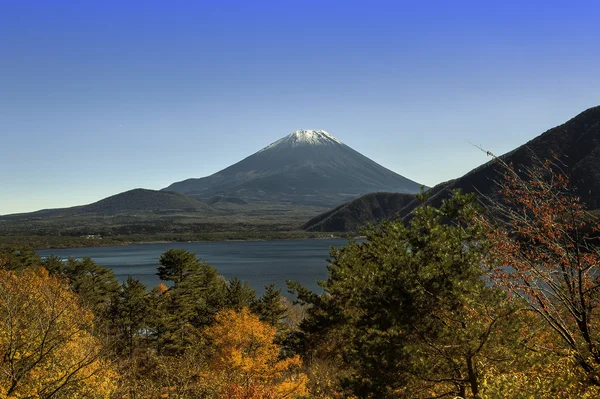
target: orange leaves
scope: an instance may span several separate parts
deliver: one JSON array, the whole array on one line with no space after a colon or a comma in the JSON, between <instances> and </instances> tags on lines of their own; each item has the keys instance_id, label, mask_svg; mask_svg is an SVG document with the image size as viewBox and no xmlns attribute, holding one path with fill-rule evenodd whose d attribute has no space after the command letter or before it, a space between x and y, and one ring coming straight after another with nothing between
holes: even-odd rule
<instances>
[{"instance_id":1,"label":"orange leaves","mask_svg":"<svg viewBox=\"0 0 600 399\"><path fill-rule=\"evenodd\" d=\"M159 294L163 294L168 291L168 288L164 283L160 282L156 287L156 292Z\"/></svg>"},{"instance_id":2,"label":"orange leaves","mask_svg":"<svg viewBox=\"0 0 600 399\"><path fill-rule=\"evenodd\" d=\"M206 334L213 344L215 350L210 365L210 372L219 382L222 387L220 397L224 398L267 399L275 399L292 398L306 394L306 376L298 371L301 366L299 356L282 360L279 359L279 346L273 343L276 333L276 328L267 323L262 322L246 308L238 312L231 310L223 311L217 316L215 325L208 328Z\"/></svg>"},{"instance_id":3,"label":"orange leaves","mask_svg":"<svg viewBox=\"0 0 600 399\"><path fill-rule=\"evenodd\" d=\"M275 328L262 322L247 309L243 309L238 313L231 310L221 312L217 317L215 325L207 331L207 335L213 342L216 348L215 366L261 375L271 369L270 363L278 358L278 347L272 343L276 332Z\"/></svg>"},{"instance_id":4,"label":"orange leaves","mask_svg":"<svg viewBox=\"0 0 600 399\"><path fill-rule=\"evenodd\" d=\"M12 271L0 270L0 364L0 393L2 397L15 398L45 398L59 393L65 397L107 397L114 388L112 380L115 376L110 366L99 358L101 343L91 335L93 317L91 312L79 308L77 298L66 288L66 284L58 278L50 276L45 269L26 269L22 275Z\"/></svg>"}]
</instances>

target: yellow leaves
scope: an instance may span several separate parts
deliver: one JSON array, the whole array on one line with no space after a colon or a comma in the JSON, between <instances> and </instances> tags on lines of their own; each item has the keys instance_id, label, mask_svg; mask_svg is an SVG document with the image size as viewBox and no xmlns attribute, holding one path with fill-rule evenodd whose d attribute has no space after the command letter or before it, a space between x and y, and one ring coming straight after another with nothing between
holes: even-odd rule
<instances>
[{"instance_id":1,"label":"yellow leaves","mask_svg":"<svg viewBox=\"0 0 600 399\"><path fill-rule=\"evenodd\" d=\"M494 361L485 369L485 376L482 386L482 399L533 399L542 398L565 399L576 399L583 398L588 399L600 397L600 386L590 386L589 381L575 360L573 351L566 349L562 342L556 339L552 331L536 314L531 313L523 315L525 323L521 327L522 342L519 344L523 349L519 357L503 372Z\"/></svg>"},{"instance_id":2,"label":"yellow leaves","mask_svg":"<svg viewBox=\"0 0 600 399\"><path fill-rule=\"evenodd\" d=\"M497 373L493 367L488 372L482 388L484 393L481 399L532 399L543 398L566 399L588 399L600 397L600 387L586 385L582 383L585 379L571 357L559 357L551 355L531 352L526 363L522 361L526 367L514 370L510 373Z\"/></svg>"},{"instance_id":3,"label":"yellow leaves","mask_svg":"<svg viewBox=\"0 0 600 399\"><path fill-rule=\"evenodd\" d=\"M191 344L183 353L172 356L158 355L152 350L135 352L132 357L121 363L123 376L117 397L121 399L156 398L266 399L292 399L306 394L307 376L299 371L302 365L298 357L280 360L280 347L273 342L276 335L276 329L268 323L262 322L245 308L238 312L232 310L224 311L217 316L215 324L189 337Z\"/></svg>"},{"instance_id":4,"label":"yellow leaves","mask_svg":"<svg viewBox=\"0 0 600 399\"><path fill-rule=\"evenodd\" d=\"M276 328L269 324L262 322L246 308L238 312L231 310L223 311L217 316L215 325L208 328L206 334L213 344L215 351L211 361L209 374L214 378L219 381L222 387L219 397L226 398L275 398L280 399L297 397L305 394L307 379L306 375L298 371L302 365L298 356L282 360L279 359L279 346L273 343L276 333Z\"/></svg>"},{"instance_id":5,"label":"yellow leaves","mask_svg":"<svg viewBox=\"0 0 600 399\"><path fill-rule=\"evenodd\" d=\"M114 380L116 376L109 364L99 357L101 346L99 340L92 335L93 319L91 312L79 308L77 298L66 287L66 283L58 278L50 276L45 269L26 269L22 275L12 271L0 270L0 354L0 396L12 398L27 398L48 397L56 393L72 398L106 398L114 388Z\"/></svg>"}]
</instances>

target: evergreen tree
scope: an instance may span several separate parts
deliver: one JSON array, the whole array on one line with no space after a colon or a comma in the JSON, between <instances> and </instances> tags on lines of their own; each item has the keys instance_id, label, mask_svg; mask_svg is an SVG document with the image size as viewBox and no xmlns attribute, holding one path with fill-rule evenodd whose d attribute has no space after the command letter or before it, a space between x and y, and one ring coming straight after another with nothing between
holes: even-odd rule
<instances>
[{"instance_id":1,"label":"evergreen tree","mask_svg":"<svg viewBox=\"0 0 600 399\"><path fill-rule=\"evenodd\" d=\"M41 261L41 265L46 269L52 274L60 275L65 277L66 262L63 261L63 259L55 255L51 255L46 257Z\"/></svg>"},{"instance_id":2,"label":"evergreen tree","mask_svg":"<svg viewBox=\"0 0 600 399\"><path fill-rule=\"evenodd\" d=\"M200 267L194 272L185 277L181 283L176 285L171 288L171 293L175 300L179 301L182 311L188 314L183 318L194 327L201 328L212 324L217 313L225 307L226 303L226 295L227 285L225 281L212 266L206 263L200 263ZM189 306L189 310L184 309Z\"/></svg>"},{"instance_id":3,"label":"evergreen tree","mask_svg":"<svg viewBox=\"0 0 600 399\"><path fill-rule=\"evenodd\" d=\"M136 338L144 327L147 317L149 299L145 285L130 276L120 287L117 297L112 310L112 328L116 330L117 340L117 351L120 353L128 353L131 355L136 345Z\"/></svg>"},{"instance_id":4,"label":"evergreen tree","mask_svg":"<svg viewBox=\"0 0 600 399\"><path fill-rule=\"evenodd\" d=\"M181 249L170 249L161 255L159 261L160 265L157 274L162 281L171 281L176 285L180 283L189 275L199 270L201 263L197 258L195 254Z\"/></svg>"},{"instance_id":5,"label":"evergreen tree","mask_svg":"<svg viewBox=\"0 0 600 399\"><path fill-rule=\"evenodd\" d=\"M457 194L440 208L420 207L407 227L401 222L384 222L380 227L367 230L365 243L353 242L341 249L333 250L328 279L323 285L325 294L318 296L292 285L300 300L312 304L308 318L301 326L307 350L324 345L328 356L342 358L353 369L344 384L359 398L413 398L425 392L434 397L451 396L481 398L481 386L489 359L495 359L496 370L501 370L503 362L514 359L510 352L516 339L518 324L517 307L500 291L486 286L481 266L489 251L481 240L482 232L467 223L474 215L473 197Z\"/></svg>"},{"instance_id":6,"label":"evergreen tree","mask_svg":"<svg viewBox=\"0 0 600 399\"><path fill-rule=\"evenodd\" d=\"M28 267L40 266L41 258L37 254L34 248L26 246L7 246L5 247L0 247L0 264L4 270L16 270L21 271Z\"/></svg>"},{"instance_id":7,"label":"evergreen tree","mask_svg":"<svg viewBox=\"0 0 600 399\"><path fill-rule=\"evenodd\" d=\"M112 306L116 298L119 287L119 284L111 270L98 265L91 258L85 257L81 260L70 258L66 262L57 261L57 258L51 258L43 264L49 268L51 273L67 278L73 291L78 294L81 305L92 310L96 318L97 323L100 323L106 319L107 313Z\"/></svg>"},{"instance_id":8,"label":"evergreen tree","mask_svg":"<svg viewBox=\"0 0 600 399\"><path fill-rule=\"evenodd\" d=\"M160 278L175 283L166 292L154 298L160 301L165 313L160 316L161 320L156 324L164 329L160 334L162 340L160 344L164 350L173 353L181 353L190 343L188 337L196 332L192 331L213 324L216 315L226 304L227 284L213 267L197 259L195 254L181 249L171 249L164 253L160 259L161 266L158 273Z\"/></svg>"},{"instance_id":9,"label":"evergreen tree","mask_svg":"<svg viewBox=\"0 0 600 399\"><path fill-rule=\"evenodd\" d=\"M173 322L173 317L170 313L169 305L170 299L170 293L167 286L161 282L148 293L148 307L147 328L149 329L150 335L154 341L157 355L161 355L163 352L166 344L169 340L169 331L174 329L170 326Z\"/></svg>"},{"instance_id":10,"label":"evergreen tree","mask_svg":"<svg viewBox=\"0 0 600 399\"><path fill-rule=\"evenodd\" d=\"M251 288L249 286L247 281L243 282L236 277L227 282L226 293L226 307L238 311L245 307L250 307L250 305L256 301L256 292Z\"/></svg>"},{"instance_id":11,"label":"evergreen tree","mask_svg":"<svg viewBox=\"0 0 600 399\"><path fill-rule=\"evenodd\" d=\"M274 284L265 285L265 290L262 296L252 304L252 309L259 317L261 321L270 323L272 326L281 327L281 321L285 315L286 309L282 303L281 293L281 289L276 289Z\"/></svg>"}]
</instances>

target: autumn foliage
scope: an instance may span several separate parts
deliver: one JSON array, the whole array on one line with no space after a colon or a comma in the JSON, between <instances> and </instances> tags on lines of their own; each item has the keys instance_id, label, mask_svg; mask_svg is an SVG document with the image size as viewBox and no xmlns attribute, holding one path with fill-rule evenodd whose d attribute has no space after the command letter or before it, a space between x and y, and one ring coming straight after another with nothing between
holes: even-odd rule
<instances>
[{"instance_id":1,"label":"autumn foliage","mask_svg":"<svg viewBox=\"0 0 600 399\"><path fill-rule=\"evenodd\" d=\"M301 367L301 362L298 356L286 359L280 359L280 347L273 342L276 335L276 328L269 324L261 321L245 307L238 312L231 310L222 311L217 317L215 325L208 328L207 335L214 347L214 353L210 362L210 369L209 373L221 387L219 398L246 399L278 399L293 398L306 394L306 387L307 377L299 371Z\"/></svg>"},{"instance_id":2,"label":"autumn foliage","mask_svg":"<svg viewBox=\"0 0 600 399\"><path fill-rule=\"evenodd\" d=\"M93 324L93 316L90 311L80 308L76 297L67 289L64 281L51 275L44 269L26 269L22 274L12 271L0 270L0 396L10 398L106 398L112 392L116 375L109 363L100 358L101 344L92 334Z\"/></svg>"},{"instance_id":3,"label":"autumn foliage","mask_svg":"<svg viewBox=\"0 0 600 399\"><path fill-rule=\"evenodd\" d=\"M530 167L518 169L497 159L503 167L504 177L499 190L501 200L492 207L495 215L504 221L504 227L499 228L489 218L481 221L487 228L487 239L492 245L495 261L492 273L496 283L523 298L554 332L558 345L552 345L551 350L556 354L564 349L568 350L592 384L600 386L600 254L593 238L599 235L600 227L575 194L567 175L561 169L557 157Z\"/></svg>"}]
</instances>

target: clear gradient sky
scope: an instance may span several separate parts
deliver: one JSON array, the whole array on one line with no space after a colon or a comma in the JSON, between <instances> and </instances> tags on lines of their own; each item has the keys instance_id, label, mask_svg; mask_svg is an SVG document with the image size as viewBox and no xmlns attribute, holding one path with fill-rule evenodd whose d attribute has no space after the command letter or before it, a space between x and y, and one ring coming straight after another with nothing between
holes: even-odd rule
<instances>
[{"instance_id":1,"label":"clear gradient sky","mask_svg":"<svg viewBox=\"0 0 600 399\"><path fill-rule=\"evenodd\" d=\"M85 204L136 187L158 189L185 178L207 176L243 158L296 129L324 129L363 154L398 173L429 186L460 176L488 159L469 143L475 143L499 154L509 150L600 102L600 1L432 1L218 0L120 1L0 0L0 214Z\"/></svg>"}]
</instances>

